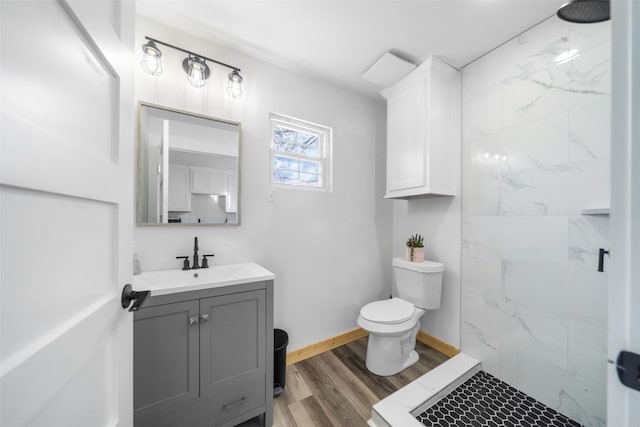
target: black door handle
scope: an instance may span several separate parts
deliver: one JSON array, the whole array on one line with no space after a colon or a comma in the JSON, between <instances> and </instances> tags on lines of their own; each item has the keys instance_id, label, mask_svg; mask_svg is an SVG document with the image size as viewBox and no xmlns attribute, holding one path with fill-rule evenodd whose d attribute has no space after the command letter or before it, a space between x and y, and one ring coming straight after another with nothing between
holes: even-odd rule
<instances>
[{"instance_id":1,"label":"black door handle","mask_svg":"<svg viewBox=\"0 0 640 427\"><path fill-rule=\"evenodd\" d=\"M640 355L632 352L625 351L621 351L618 356L616 362L616 366L619 379L622 384L633 389L640 391Z\"/></svg>"},{"instance_id":2,"label":"black door handle","mask_svg":"<svg viewBox=\"0 0 640 427\"><path fill-rule=\"evenodd\" d=\"M126 284L123 288L121 296L121 302L122 308L127 309L128 307L130 312L137 311L152 292L148 290L144 291L133 291L131 284ZM132 306L131 304L132 300L134 302Z\"/></svg>"}]
</instances>

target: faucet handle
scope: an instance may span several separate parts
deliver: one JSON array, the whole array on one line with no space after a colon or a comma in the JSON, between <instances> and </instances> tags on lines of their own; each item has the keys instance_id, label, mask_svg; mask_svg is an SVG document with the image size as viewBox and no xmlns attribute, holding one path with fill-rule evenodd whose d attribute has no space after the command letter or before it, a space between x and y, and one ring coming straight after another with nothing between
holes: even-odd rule
<instances>
[{"instance_id":1,"label":"faucet handle","mask_svg":"<svg viewBox=\"0 0 640 427\"><path fill-rule=\"evenodd\" d=\"M207 255L203 255L201 268L209 268L207 257L211 257L216 256L213 254L205 254Z\"/></svg>"},{"instance_id":2,"label":"faucet handle","mask_svg":"<svg viewBox=\"0 0 640 427\"><path fill-rule=\"evenodd\" d=\"M183 266L182 270L189 270L190 268L189 261L189 257L187 256L179 256L175 258L178 259L184 259Z\"/></svg>"}]
</instances>

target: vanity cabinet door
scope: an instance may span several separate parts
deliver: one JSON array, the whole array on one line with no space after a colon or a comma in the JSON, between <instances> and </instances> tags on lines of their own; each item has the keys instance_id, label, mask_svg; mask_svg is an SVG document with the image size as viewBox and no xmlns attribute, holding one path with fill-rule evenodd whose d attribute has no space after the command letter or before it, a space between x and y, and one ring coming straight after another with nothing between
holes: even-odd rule
<instances>
[{"instance_id":1,"label":"vanity cabinet door","mask_svg":"<svg viewBox=\"0 0 640 427\"><path fill-rule=\"evenodd\" d=\"M177 405L198 398L199 365L198 358L199 340L198 315L199 305L197 300L139 309L134 318L134 406L136 419Z\"/></svg>"},{"instance_id":2,"label":"vanity cabinet door","mask_svg":"<svg viewBox=\"0 0 640 427\"><path fill-rule=\"evenodd\" d=\"M200 300L200 388L202 396L217 392L246 383L255 387L256 380L263 385L259 388L264 389L264 384L266 371L265 360L266 339L265 308L266 295L264 290L256 290ZM245 396L245 406L260 403L249 401L258 398L263 405L265 397L263 393L257 397Z\"/></svg>"}]
</instances>

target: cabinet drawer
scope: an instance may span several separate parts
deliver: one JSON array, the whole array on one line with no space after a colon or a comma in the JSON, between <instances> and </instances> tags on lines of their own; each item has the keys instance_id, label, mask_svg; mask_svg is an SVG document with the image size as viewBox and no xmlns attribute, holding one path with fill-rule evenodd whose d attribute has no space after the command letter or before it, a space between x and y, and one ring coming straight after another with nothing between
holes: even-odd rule
<instances>
[{"instance_id":1,"label":"cabinet drawer","mask_svg":"<svg viewBox=\"0 0 640 427\"><path fill-rule=\"evenodd\" d=\"M135 427L214 427L232 425L245 421L260 412L266 412L266 378L263 377L241 382L234 386L216 393L183 404L167 410L157 412L145 417L135 420Z\"/></svg>"},{"instance_id":2,"label":"cabinet drawer","mask_svg":"<svg viewBox=\"0 0 640 427\"><path fill-rule=\"evenodd\" d=\"M235 386L217 393L213 394L213 401L212 408L214 421L212 425L216 426L221 425L227 421L242 415L265 404L265 377L241 383Z\"/></svg>"}]
</instances>

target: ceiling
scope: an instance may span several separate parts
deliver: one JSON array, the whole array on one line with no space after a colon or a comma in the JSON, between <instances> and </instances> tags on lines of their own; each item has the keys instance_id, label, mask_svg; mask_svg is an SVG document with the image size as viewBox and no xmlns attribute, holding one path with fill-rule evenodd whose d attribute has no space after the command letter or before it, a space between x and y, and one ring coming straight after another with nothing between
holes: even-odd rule
<instances>
[{"instance_id":1,"label":"ceiling","mask_svg":"<svg viewBox=\"0 0 640 427\"><path fill-rule=\"evenodd\" d=\"M278 64L294 71L308 73L368 96L377 96L380 88L362 79L361 75L387 51L392 50L417 63L433 54L458 69L552 15L566 1L562 0L443 0L383 1L345 0L339 1L317 0L278 1L262 0L255 1L235 0L230 1L198 0L185 1L171 0L137 0L137 12L150 19L226 46L266 61Z\"/></svg>"}]
</instances>

